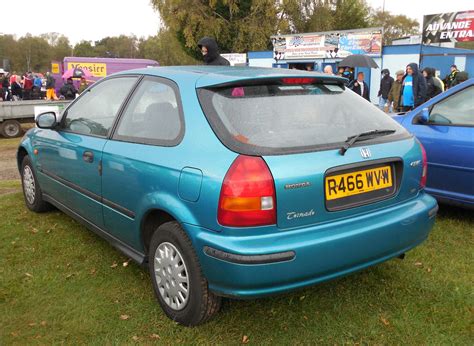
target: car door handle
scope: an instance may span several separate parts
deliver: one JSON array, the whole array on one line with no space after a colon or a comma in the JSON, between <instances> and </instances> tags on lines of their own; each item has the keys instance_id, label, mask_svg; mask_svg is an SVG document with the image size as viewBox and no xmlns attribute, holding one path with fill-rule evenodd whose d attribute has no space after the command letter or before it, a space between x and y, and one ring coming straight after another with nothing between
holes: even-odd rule
<instances>
[{"instance_id":1,"label":"car door handle","mask_svg":"<svg viewBox=\"0 0 474 346\"><path fill-rule=\"evenodd\" d=\"M89 151L85 151L82 156L84 161L88 163L92 163L94 160L94 156L93 152Z\"/></svg>"}]
</instances>

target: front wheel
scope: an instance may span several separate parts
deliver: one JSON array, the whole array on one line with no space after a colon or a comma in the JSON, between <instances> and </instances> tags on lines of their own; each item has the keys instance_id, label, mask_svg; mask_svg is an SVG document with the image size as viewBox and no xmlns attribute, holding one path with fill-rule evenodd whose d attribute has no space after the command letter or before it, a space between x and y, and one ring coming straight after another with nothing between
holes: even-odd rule
<instances>
[{"instance_id":1,"label":"front wheel","mask_svg":"<svg viewBox=\"0 0 474 346\"><path fill-rule=\"evenodd\" d=\"M183 325L192 326L204 323L220 310L221 298L209 291L207 281L202 273L198 259L191 242L178 222L169 222L160 226L155 232L152 237L149 250L149 269L155 293L160 304L166 315L173 320Z\"/></svg>"},{"instance_id":2,"label":"front wheel","mask_svg":"<svg viewBox=\"0 0 474 346\"><path fill-rule=\"evenodd\" d=\"M25 200L25 203L29 209L35 212L43 212L49 210L51 207L51 205L43 200L42 196L42 192L35 175L34 169L29 156L25 156L22 162L21 171L21 176L23 192Z\"/></svg>"}]
</instances>

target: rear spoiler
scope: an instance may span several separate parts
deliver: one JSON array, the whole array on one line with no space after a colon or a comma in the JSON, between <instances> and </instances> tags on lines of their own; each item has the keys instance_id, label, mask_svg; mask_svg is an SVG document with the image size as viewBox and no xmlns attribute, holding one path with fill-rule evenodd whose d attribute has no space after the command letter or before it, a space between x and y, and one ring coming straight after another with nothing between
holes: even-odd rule
<instances>
[{"instance_id":1,"label":"rear spoiler","mask_svg":"<svg viewBox=\"0 0 474 346\"><path fill-rule=\"evenodd\" d=\"M217 89L233 87L238 87L262 85L291 85L316 84L337 85L343 88L348 85L349 80L345 78L337 76L321 75L316 76L306 75L281 75L283 76L265 78L247 79L234 80L232 81L199 87L197 89Z\"/></svg>"}]
</instances>

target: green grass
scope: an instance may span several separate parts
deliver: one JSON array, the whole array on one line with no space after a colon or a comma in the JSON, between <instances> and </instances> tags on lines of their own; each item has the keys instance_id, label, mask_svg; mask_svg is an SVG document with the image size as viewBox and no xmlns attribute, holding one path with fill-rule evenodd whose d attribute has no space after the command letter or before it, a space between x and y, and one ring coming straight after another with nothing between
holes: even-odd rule
<instances>
[{"instance_id":1,"label":"green grass","mask_svg":"<svg viewBox=\"0 0 474 346\"><path fill-rule=\"evenodd\" d=\"M194 328L181 327L167 319L155 301L147 271L130 262L128 266L122 266L127 259L105 242L67 216L57 211L41 214L30 213L24 206L19 182L0 182L0 189L15 188L18 192L0 195L0 344L59 343L81 344L88 343L100 344L147 343L240 344L244 335L248 337L250 344L352 344L356 343L385 344L472 344L474 338L473 327L473 241L474 219L472 211L443 207L428 241L407 254L406 260L393 260L357 274L303 290L270 298L246 301L226 301L220 313L207 324ZM121 320L120 315L128 315L129 319Z\"/></svg>"}]
</instances>

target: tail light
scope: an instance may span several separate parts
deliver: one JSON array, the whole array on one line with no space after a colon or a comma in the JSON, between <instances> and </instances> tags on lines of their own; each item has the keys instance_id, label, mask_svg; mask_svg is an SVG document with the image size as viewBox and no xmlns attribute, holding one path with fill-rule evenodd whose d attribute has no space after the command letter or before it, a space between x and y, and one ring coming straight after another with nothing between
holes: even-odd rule
<instances>
[{"instance_id":1,"label":"tail light","mask_svg":"<svg viewBox=\"0 0 474 346\"><path fill-rule=\"evenodd\" d=\"M422 189L426 187L427 177L427 158L426 151L420 141L419 143L422 153L422 174L420 182L420 188L422 188Z\"/></svg>"},{"instance_id":2,"label":"tail light","mask_svg":"<svg viewBox=\"0 0 474 346\"><path fill-rule=\"evenodd\" d=\"M221 190L218 209L218 221L221 225L235 227L242 227L259 226L276 224L276 202L274 180L268 167L261 157L256 157L240 155L236 159L232 164L225 176Z\"/></svg>"}]
</instances>

